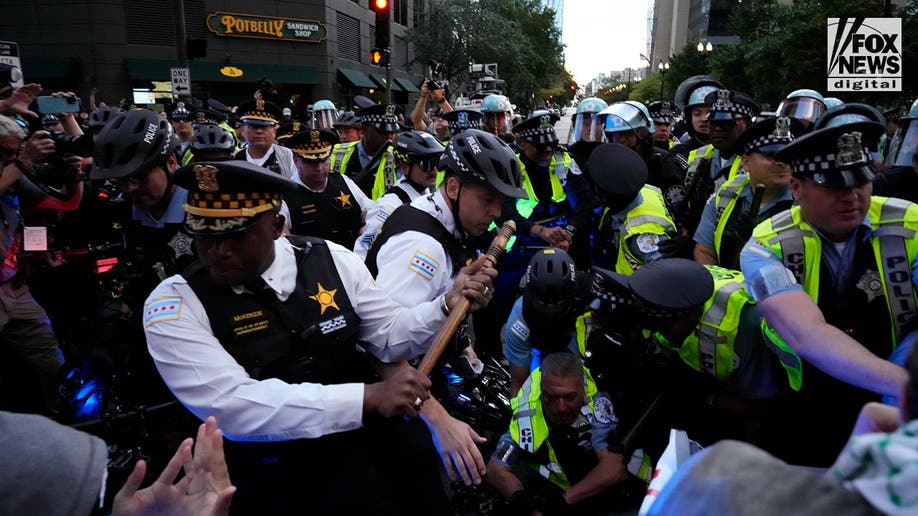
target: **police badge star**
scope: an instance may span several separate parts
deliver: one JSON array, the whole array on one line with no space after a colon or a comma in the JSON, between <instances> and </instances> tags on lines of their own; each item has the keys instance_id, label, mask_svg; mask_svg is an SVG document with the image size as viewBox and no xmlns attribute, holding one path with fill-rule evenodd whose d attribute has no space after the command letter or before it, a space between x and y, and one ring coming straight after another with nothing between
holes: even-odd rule
<instances>
[{"instance_id":1,"label":"police badge star","mask_svg":"<svg viewBox=\"0 0 918 516\"><path fill-rule=\"evenodd\" d=\"M716 96L716 100L713 108L720 110L727 110L732 108L731 91L726 89L722 89L717 91Z\"/></svg>"},{"instance_id":2,"label":"police badge star","mask_svg":"<svg viewBox=\"0 0 918 516\"><path fill-rule=\"evenodd\" d=\"M217 168L210 165L196 165L193 170L195 174L198 189L203 192L215 192L219 190L219 185L216 178L218 170Z\"/></svg>"},{"instance_id":3,"label":"police badge star","mask_svg":"<svg viewBox=\"0 0 918 516\"><path fill-rule=\"evenodd\" d=\"M862 134L859 132L841 134L837 141L836 167L843 167L865 163L862 141Z\"/></svg>"},{"instance_id":4,"label":"police badge star","mask_svg":"<svg viewBox=\"0 0 918 516\"><path fill-rule=\"evenodd\" d=\"M775 128L772 135L777 138L791 138L790 127L790 118L785 116L781 116L776 119L775 124Z\"/></svg>"}]
</instances>

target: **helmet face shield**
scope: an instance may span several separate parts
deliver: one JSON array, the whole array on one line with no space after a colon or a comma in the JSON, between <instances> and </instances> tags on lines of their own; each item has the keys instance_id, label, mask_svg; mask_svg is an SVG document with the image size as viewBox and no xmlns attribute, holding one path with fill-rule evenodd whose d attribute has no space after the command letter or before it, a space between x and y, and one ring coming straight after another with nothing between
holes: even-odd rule
<instances>
[{"instance_id":1,"label":"helmet face shield","mask_svg":"<svg viewBox=\"0 0 918 516\"><path fill-rule=\"evenodd\" d=\"M721 88L714 86L707 85L699 87L692 91L686 104L686 108L697 106L705 105L705 97L712 92L716 91Z\"/></svg>"},{"instance_id":2,"label":"helmet face shield","mask_svg":"<svg viewBox=\"0 0 918 516\"><path fill-rule=\"evenodd\" d=\"M897 135L899 138L894 165L897 166L912 166L918 156L918 118L904 119Z\"/></svg>"},{"instance_id":3,"label":"helmet face shield","mask_svg":"<svg viewBox=\"0 0 918 516\"><path fill-rule=\"evenodd\" d=\"M314 117L317 130L318 129L332 129L337 120L337 112L334 110L322 110L320 111L314 111Z\"/></svg>"},{"instance_id":4,"label":"helmet face shield","mask_svg":"<svg viewBox=\"0 0 918 516\"><path fill-rule=\"evenodd\" d=\"M610 133L614 133L628 131L637 131L641 128L651 130L648 118L639 108L631 104L625 103L618 103L611 106L603 111L600 115L603 119L603 129L608 138Z\"/></svg>"},{"instance_id":5,"label":"helmet face shield","mask_svg":"<svg viewBox=\"0 0 918 516\"><path fill-rule=\"evenodd\" d=\"M827 110L825 104L817 99L808 97L796 97L784 100L779 106L776 115L813 123L821 115Z\"/></svg>"},{"instance_id":6,"label":"helmet face shield","mask_svg":"<svg viewBox=\"0 0 918 516\"><path fill-rule=\"evenodd\" d=\"M580 141L593 142L600 142L604 141L604 126L600 117L595 113L578 113L574 118L570 131L568 142L573 143Z\"/></svg>"},{"instance_id":7,"label":"helmet face shield","mask_svg":"<svg viewBox=\"0 0 918 516\"><path fill-rule=\"evenodd\" d=\"M512 118L508 112L503 111L499 112L483 112L483 125L488 131L500 134L509 132Z\"/></svg>"}]
</instances>

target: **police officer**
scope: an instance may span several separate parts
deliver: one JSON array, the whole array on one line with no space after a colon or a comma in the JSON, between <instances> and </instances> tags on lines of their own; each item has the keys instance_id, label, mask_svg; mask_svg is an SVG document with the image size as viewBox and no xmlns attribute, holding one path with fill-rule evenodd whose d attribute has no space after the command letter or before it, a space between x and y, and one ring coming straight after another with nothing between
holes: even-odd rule
<instances>
[{"instance_id":1,"label":"police officer","mask_svg":"<svg viewBox=\"0 0 918 516\"><path fill-rule=\"evenodd\" d=\"M394 149L395 157L399 164L399 171L402 177L387 193L370 206L366 213L366 224L363 235L356 242L354 248L355 253L365 258L372 242L385 221L399 206L410 203L418 197L427 193L435 186L440 158L444 148L436 138L429 133L421 131L406 131L398 134Z\"/></svg>"},{"instance_id":2,"label":"police officer","mask_svg":"<svg viewBox=\"0 0 918 516\"><path fill-rule=\"evenodd\" d=\"M788 94L779 105L776 111L776 116L785 116L800 123L801 132L795 136L800 136L810 130L816 121L827 109L823 96L817 91L810 89L798 89Z\"/></svg>"},{"instance_id":3,"label":"police officer","mask_svg":"<svg viewBox=\"0 0 918 516\"><path fill-rule=\"evenodd\" d=\"M329 158L332 147L337 141L336 135L330 131L313 129L300 132L286 139L283 144L293 151L298 174L295 181L298 185L296 191L286 195L286 202L291 214L290 232L295 235L307 235L332 241L351 250L363 225L363 215L373 203L363 193L350 178L340 174L329 174Z\"/></svg>"},{"instance_id":4,"label":"police officer","mask_svg":"<svg viewBox=\"0 0 918 516\"><path fill-rule=\"evenodd\" d=\"M603 100L595 97L590 97L581 100L578 104L576 111L572 117L572 121L567 148L581 170L589 177L588 163L590 154L594 148L603 142L603 125L601 119L597 115L609 105Z\"/></svg>"},{"instance_id":5,"label":"police officer","mask_svg":"<svg viewBox=\"0 0 918 516\"><path fill-rule=\"evenodd\" d=\"M674 95L674 105L677 111L681 113L686 132L680 136L680 143L671 148L671 160L684 174L688 166L688 153L708 143L709 131L707 119L708 107L705 103L705 97L711 92L723 88L722 84L712 77L705 75L691 76L679 85Z\"/></svg>"},{"instance_id":6,"label":"police officer","mask_svg":"<svg viewBox=\"0 0 918 516\"><path fill-rule=\"evenodd\" d=\"M119 114L110 121L96 138L91 178L111 180L117 184L128 203L122 204L116 219L123 229L128 253L140 276L139 280L131 282L124 298L133 311L139 312L144 299L155 286L167 276L178 272L197 259L191 235L182 226L184 215L183 206L187 199L187 190L175 184L172 175L179 166L175 148L177 140L171 124L151 110L133 110Z\"/></svg>"},{"instance_id":7,"label":"police officer","mask_svg":"<svg viewBox=\"0 0 918 516\"><path fill-rule=\"evenodd\" d=\"M918 227L918 206L898 199L871 197L871 183L877 172L862 139L880 136L884 126L873 122L859 122L818 130L794 141L776 154L777 159L792 166L791 188L798 205L759 224L741 255L741 266L749 288L768 324L764 328L773 342L793 388L800 391L788 400L785 413L771 433L779 440L788 436L781 457L798 464L828 464L835 458L860 407L878 394L897 395L907 378L905 370L885 359L907 338L911 337L918 321L913 271L918 253L913 233Z\"/></svg>"},{"instance_id":8,"label":"police officer","mask_svg":"<svg viewBox=\"0 0 918 516\"><path fill-rule=\"evenodd\" d=\"M641 265L663 258L659 245L675 235L676 227L669 214L659 189L645 184L647 177L646 164L637 153L620 144L609 143L599 146L592 154L590 160L591 172L601 200L602 212L595 233L599 253L595 256L594 262L623 274L630 274Z\"/></svg>"},{"instance_id":9,"label":"police officer","mask_svg":"<svg viewBox=\"0 0 918 516\"><path fill-rule=\"evenodd\" d=\"M554 353L547 356L540 367L533 371L511 403L514 413L508 432L502 436L488 464L488 483L508 500L510 514L565 514L633 510L640 504L652 471L650 459L639 449L629 453L622 449L612 449L609 445L610 435L621 425L612 402L606 393L597 391L580 358L571 353ZM530 471L529 482L516 468L521 466Z\"/></svg>"},{"instance_id":10,"label":"police officer","mask_svg":"<svg viewBox=\"0 0 918 516\"><path fill-rule=\"evenodd\" d=\"M240 105L237 111L242 125L240 132L247 145L235 154L235 159L243 160L268 169L289 179L294 178L297 173L293 158L293 153L288 149L278 145L276 139L278 122L281 117L281 110L274 103L262 99L260 93L256 93L255 99Z\"/></svg>"},{"instance_id":11,"label":"police officer","mask_svg":"<svg viewBox=\"0 0 918 516\"><path fill-rule=\"evenodd\" d=\"M654 144L661 149L668 151L680 141L673 135L671 130L675 115L670 101L656 101L648 104L648 110L655 129L653 136Z\"/></svg>"},{"instance_id":12,"label":"police officer","mask_svg":"<svg viewBox=\"0 0 918 516\"><path fill-rule=\"evenodd\" d=\"M758 115L761 110L758 104L746 94L725 89L719 89L708 94L704 99L708 109L708 124L710 128L710 143L691 151L688 156L688 168L685 178L685 200L679 218L680 225L687 229L689 234L693 234L699 222L702 211L707 200L719 186L744 172L741 168L742 159L736 147L736 140L752 123L752 119Z\"/></svg>"},{"instance_id":13,"label":"police officer","mask_svg":"<svg viewBox=\"0 0 918 516\"><path fill-rule=\"evenodd\" d=\"M913 202L918 202L918 173L915 172L918 167L918 99L912 105L908 116L900 118L900 127L893 139L886 161L892 167L876 178L874 187L877 194L904 199Z\"/></svg>"},{"instance_id":14,"label":"police officer","mask_svg":"<svg viewBox=\"0 0 918 516\"><path fill-rule=\"evenodd\" d=\"M236 141L233 133L222 126L211 124L196 124L194 130L194 136L190 145L190 152L192 155L192 161L196 162L205 161L224 161L232 159L236 149Z\"/></svg>"},{"instance_id":15,"label":"police officer","mask_svg":"<svg viewBox=\"0 0 918 516\"><path fill-rule=\"evenodd\" d=\"M400 125L397 116L397 106L390 104L379 104L363 108L355 113L361 123L363 134L357 142L341 143L334 146L331 157L331 169L333 173L345 174L351 178L365 194L375 201L384 195L388 189L397 182L397 168L390 142L393 135L399 131Z\"/></svg>"},{"instance_id":16,"label":"police officer","mask_svg":"<svg viewBox=\"0 0 918 516\"><path fill-rule=\"evenodd\" d=\"M315 101L312 105L312 120L307 120L307 124L309 124L311 128L318 129L333 130L334 126L338 119L338 113L337 109L332 101L325 99Z\"/></svg>"},{"instance_id":17,"label":"police officer","mask_svg":"<svg viewBox=\"0 0 918 516\"><path fill-rule=\"evenodd\" d=\"M281 195L295 189L295 183L247 162L231 161L188 165L176 173L176 182L189 189L185 225L194 236L202 261L160 284L147 300L143 316L149 350L170 390L197 416L217 415L228 439L239 443L226 447L232 476L239 487L233 505L242 512L282 513L307 502L314 513L398 514L375 454L369 433L360 427L372 425L374 414L415 416L427 395L429 381L411 367L400 368L382 382L370 383L359 348L384 361L402 360L424 353L423 345L447 319L449 310L465 292L475 309L488 301L491 276L472 269L460 274L451 289L433 301L419 304L409 309L398 306L378 287L356 255L336 244L312 238L293 240L281 238L284 222L279 215ZM363 484L357 497L351 480L359 473Z\"/></svg>"},{"instance_id":18,"label":"police officer","mask_svg":"<svg viewBox=\"0 0 918 516\"><path fill-rule=\"evenodd\" d=\"M646 164L648 173L647 184L657 187L662 191L665 199L670 203L681 198L681 175L666 161L667 151L654 146L655 125L646 106L636 101L626 101L613 104L601 112L599 116L604 125L603 129L609 142L621 144L639 154Z\"/></svg>"},{"instance_id":19,"label":"police officer","mask_svg":"<svg viewBox=\"0 0 918 516\"><path fill-rule=\"evenodd\" d=\"M174 107L168 114L168 118L172 126L177 139L176 147L175 151L179 164L186 164L191 160L191 156L188 152L193 136L193 130L192 123L195 117L193 113L187 109L184 102L177 102Z\"/></svg>"},{"instance_id":20,"label":"police officer","mask_svg":"<svg viewBox=\"0 0 918 516\"><path fill-rule=\"evenodd\" d=\"M747 172L722 185L707 202L694 237L695 243L694 260L702 264L716 264L733 269L739 269L739 254L757 224L773 215L790 208L793 198L790 189L790 169L787 164L775 161L774 153L793 140L791 119L783 117L765 119L754 124L738 138L736 145L742 157L742 168Z\"/></svg>"},{"instance_id":21,"label":"police officer","mask_svg":"<svg viewBox=\"0 0 918 516\"><path fill-rule=\"evenodd\" d=\"M482 120L484 115L480 112L467 109L456 109L442 114L442 119L447 123L450 135L453 136L467 129L474 129L483 130L483 125Z\"/></svg>"},{"instance_id":22,"label":"police officer","mask_svg":"<svg viewBox=\"0 0 918 516\"><path fill-rule=\"evenodd\" d=\"M334 130L336 131L339 137L339 141L343 144L359 141L362 136L362 127L359 120L353 111L343 111L333 125Z\"/></svg>"},{"instance_id":23,"label":"police officer","mask_svg":"<svg viewBox=\"0 0 918 516\"><path fill-rule=\"evenodd\" d=\"M513 109L509 100L506 96L498 94L490 94L483 98L479 109L483 116L483 128L485 131L505 139L511 128L513 119Z\"/></svg>"}]
</instances>

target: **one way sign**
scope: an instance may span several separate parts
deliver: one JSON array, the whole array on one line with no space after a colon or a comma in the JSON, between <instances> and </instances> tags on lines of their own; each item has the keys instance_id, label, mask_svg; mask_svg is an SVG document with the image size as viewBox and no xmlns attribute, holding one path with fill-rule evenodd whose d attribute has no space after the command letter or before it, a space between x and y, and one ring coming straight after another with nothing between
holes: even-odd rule
<instances>
[{"instance_id":1,"label":"one way sign","mask_svg":"<svg viewBox=\"0 0 918 516\"><path fill-rule=\"evenodd\" d=\"M173 95L178 96L190 95L191 92L190 87L190 74L188 68L175 68L171 68L171 79Z\"/></svg>"}]
</instances>

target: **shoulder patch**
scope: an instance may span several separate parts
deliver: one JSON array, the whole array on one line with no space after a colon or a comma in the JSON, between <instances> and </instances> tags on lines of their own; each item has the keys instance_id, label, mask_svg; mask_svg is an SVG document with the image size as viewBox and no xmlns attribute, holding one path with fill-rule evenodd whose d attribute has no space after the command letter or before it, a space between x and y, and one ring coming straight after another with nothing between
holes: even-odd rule
<instances>
[{"instance_id":1,"label":"shoulder patch","mask_svg":"<svg viewBox=\"0 0 918 516\"><path fill-rule=\"evenodd\" d=\"M617 422L618 420L615 414L611 400L604 396L597 396L594 400L594 416L599 423L608 424Z\"/></svg>"},{"instance_id":2,"label":"shoulder patch","mask_svg":"<svg viewBox=\"0 0 918 516\"><path fill-rule=\"evenodd\" d=\"M144 326L148 327L156 323L166 321L179 319L183 302L183 298L176 296L169 296L155 299L146 304L144 310Z\"/></svg>"},{"instance_id":3,"label":"shoulder patch","mask_svg":"<svg viewBox=\"0 0 918 516\"><path fill-rule=\"evenodd\" d=\"M529 339L530 332L527 326L520 319L516 319L511 323L510 328L510 332L517 337L524 341Z\"/></svg>"},{"instance_id":4,"label":"shoulder patch","mask_svg":"<svg viewBox=\"0 0 918 516\"><path fill-rule=\"evenodd\" d=\"M390 215L390 212L384 209L380 209L377 214L376 217L378 221L384 222L387 220Z\"/></svg>"},{"instance_id":5,"label":"shoulder patch","mask_svg":"<svg viewBox=\"0 0 918 516\"><path fill-rule=\"evenodd\" d=\"M416 251L413 257L412 257L408 266L408 270L413 272L425 279L429 281L433 279L434 272L439 268L439 264L435 259L419 250Z\"/></svg>"},{"instance_id":6,"label":"shoulder patch","mask_svg":"<svg viewBox=\"0 0 918 516\"><path fill-rule=\"evenodd\" d=\"M646 233L637 235L635 242L641 253L648 254L659 250L658 244L660 240L660 235Z\"/></svg>"}]
</instances>

